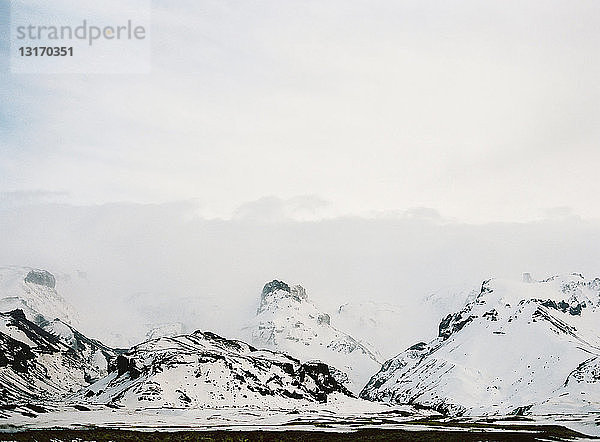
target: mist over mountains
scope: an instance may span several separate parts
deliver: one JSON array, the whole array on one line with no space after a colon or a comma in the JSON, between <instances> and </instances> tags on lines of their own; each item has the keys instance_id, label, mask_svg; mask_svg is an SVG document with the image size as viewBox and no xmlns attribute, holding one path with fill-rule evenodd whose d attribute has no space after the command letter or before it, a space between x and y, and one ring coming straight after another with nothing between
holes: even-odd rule
<instances>
[{"instance_id":1,"label":"mist over mountains","mask_svg":"<svg viewBox=\"0 0 600 442\"><path fill-rule=\"evenodd\" d=\"M0 263L11 265L20 263L48 269L60 279L63 273L70 280L62 284L62 295L90 320L92 332L108 328L126 331L122 324L152 322L181 323L193 332L190 316L177 307L185 303L205 320L206 328L233 337L237 331L231 324L239 324L258 308L257 289L272 278L300 282L310 290L311 297L323 311L334 314L343 303L377 302L401 306L415 306L425 296L462 287L474 287L488 277L519 278L522 272L543 275L575 271L593 275L600 261L600 250L589 245L600 241L600 224L567 216L528 223L464 224L418 212L368 219L355 217L302 221L285 218L268 222L246 215L230 220L201 218L198 214L198 205L191 203L144 205L123 203L88 207L46 204L32 204L0 210L0 231L6 232L0 252ZM115 345L131 344L143 337L144 330L140 329L116 339ZM105 307L112 313L94 324L94 312ZM100 298L106 301L99 307L95 301ZM158 311L165 319L156 319Z\"/></svg>"}]
</instances>

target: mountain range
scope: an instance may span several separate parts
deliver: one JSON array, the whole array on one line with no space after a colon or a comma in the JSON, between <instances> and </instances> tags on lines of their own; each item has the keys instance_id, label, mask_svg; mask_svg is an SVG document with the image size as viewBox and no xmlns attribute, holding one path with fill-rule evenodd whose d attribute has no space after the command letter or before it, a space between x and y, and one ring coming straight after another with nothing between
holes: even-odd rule
<instances>
[{"instance_id":1,"label":"mountain range","mask_svg":"<svg viewBox=\"0 0 600 442\"><path fill-rule=\"evenodd\" d=\"M206 330L187 331L180 323L153 324L144 341L127 349L112 348L80 332L76 311L61 297L55 276L43 269L11 268L0 273L0 415L32 403L44 404L71 403L81 406L105 406L117 409L169 409L213 407L295 408L296 404L320 404L336 398L360 403L379 402L393 406L405 404L430 409L449 416L470 416L585 413L600 410L600 279L587 279L579 273L536 281L529 277L520 282L497 279L486 280L475 290L461 288L450 301L444 293L427 294L418 304L425 319L418 318L405 307L371 302L344 304L331 313L320 310L302 286L275 280L266 283L258 297L257 312L242 325L242 340L225 338ZM417 332L395 336L420 321L417 329L426 339L415 341L405 350L398 348ZM442 315L428 333L420 331L438 315Z\"/></svg>"}]
</instances>

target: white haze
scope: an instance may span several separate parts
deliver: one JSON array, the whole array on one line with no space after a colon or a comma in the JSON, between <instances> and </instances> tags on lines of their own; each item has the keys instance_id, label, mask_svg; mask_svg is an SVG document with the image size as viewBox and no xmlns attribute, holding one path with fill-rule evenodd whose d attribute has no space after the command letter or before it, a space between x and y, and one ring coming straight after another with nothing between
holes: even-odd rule
<instances>
[{"instance_id":1,"label":"white haze","mask_svg":"<svg viewBox=\"0 0 600 442\"><path fill-rule=\"evenodd\" d=\"M0 264L45 268L57 274L69 273L73 280L64 287L67 297L85 316L85 330L96 335L114 335L112 342L126 345L142 337L145 319L160 322L185 322L188 327L213 330L229 336L236 336L240 326L255 310L263 283L275 278L304 285L317 305L328 312L345 302L370 301L414 305L424 296L449 286L477 285L487 277L520 278L522 272L530 272L539 279L554 273L582 272L589 276L600 276L600 223L562 214L538 222L471 225L446 220L427 209L414 210L399 215L368 219L355 217L334 218L317 221L297 221L282 216L273 199L269 213L280 214L271 219L262 218L247 205L234 220L207 219L197 216L198 209L194 203L177 203L156 205L116 204L81 206L38 204L0 208L0 230L2 237ZM264 209L264 201L257 206Z\"/></svg>"}]
</instances>

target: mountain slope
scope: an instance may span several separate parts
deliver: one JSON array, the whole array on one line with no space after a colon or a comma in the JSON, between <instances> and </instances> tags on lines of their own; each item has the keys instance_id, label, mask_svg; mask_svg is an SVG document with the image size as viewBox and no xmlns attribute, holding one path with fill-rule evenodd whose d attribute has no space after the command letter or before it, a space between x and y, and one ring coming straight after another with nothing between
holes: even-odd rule
<instances>
[{"instance_id":1,"label":"mountain slope","mask_svg":"<svg viewBox=\"0 0 600 442\"><path fill-rule=\"evenodd\" d=\"M245 330L252 345L280 350L304 361L319 360L337 369L335 376L342 383L357 394L372 374L380 368L381 357L374 348L367 343L358 340L333 326L329 315L319 311L309 299L304 288L300 286L290 286L283 282L275 280L264 285L257 314Z\"/></svg>"},{"instance_id":2,"label":"mountain slope","mask_svg":"<svg viewBox=\"0 0 600 442\"><path fill-rule=\"evenodd\" d=\"M182 407L241 406L276 407L286 406L295 401L325 402L330 393L351 394L333 378L327 365L319 363L302 363L286 355L265 350L259 350L240 341L228 340L209 332L196 331L192 334L151 340L135 347L117 358L111 368L111 373L82 392L82 399L89 402L134 407Z\"/></svg>"},{"instance_id":3,"label":"mountain slope","mask_svg":"<svg viewBox=\"0 0 600 442\"><path fill-rule=\"evenodd\" d=\"M31 400L57 400L66 395L77 391L99 377L106 373L107 361L117 355L114 351L82 335L63 323L55 322L47 324L48 329L46 330L28 320L21 309L5 313L0 313L0 403L7 404ZM61 328L61 336L52 334ZM71 341L67 333L66 329L70 332Z\"/></svg>"},{"instance_id":4,"label":"mountain slope","mask_svg":"<svg viewBox=\"0 0 600 442\"><path fill-rule=\"evenodd\" d=\"M485 281L475 299L459 312L449 315L440 322L437 338L427 343L419 343L385 363L379 373L373 376L361 393L364 399L416 404L432 407L451 414L498 414L517 413L545 404L549 407L552 397L555 411L564 406L565 388L576 385L577 392L588 391L588 395L570 395L570 400L580 401L583 396L598 407L600 403L595 362L600 354L600 335L597 324L600 319L600 279L587 280L580 275L571 275L565 278L555 277L544 281L529 283L515 283L499 280ZM591 382L580 382L585 378Z\"/></svg>"}]
</instances>

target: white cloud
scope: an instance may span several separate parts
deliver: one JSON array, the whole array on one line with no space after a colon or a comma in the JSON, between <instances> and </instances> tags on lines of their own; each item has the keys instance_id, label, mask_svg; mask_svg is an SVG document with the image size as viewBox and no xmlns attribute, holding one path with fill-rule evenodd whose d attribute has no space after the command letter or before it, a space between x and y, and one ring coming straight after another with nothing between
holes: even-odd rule
<instances>
[{"instance_id":1,"label":"white cloud","mask_svg":"<svg viewBox=\"0 0 600 442\"><path fill-rule=\"evenodd\" d=\"M406 210L412 207L432 207L446 216L470 222L534 220L545 207L569 206L583 218L600 218L600 210L594 202L600 188L595 167L599 160L599 58L594 56L600 35L597 25L600 13L595 1L560 2L474 1L404 1L259 2L219 1L153 3L153 71L151 75L19 77L1 73L9 98L0 108L12 124L0 136L0 191L35 189L67 192L74 203L99 203L115 201L156 202L196 198L209 213L228 218L244 202L271 196L284 200L308 193L331 202L330 212L337 215Z\"/></svg>"}]
</instances>

